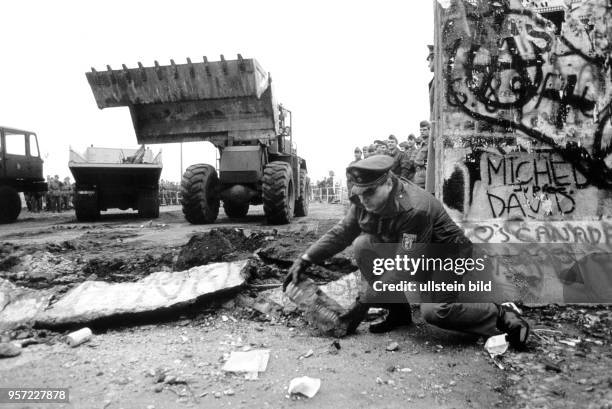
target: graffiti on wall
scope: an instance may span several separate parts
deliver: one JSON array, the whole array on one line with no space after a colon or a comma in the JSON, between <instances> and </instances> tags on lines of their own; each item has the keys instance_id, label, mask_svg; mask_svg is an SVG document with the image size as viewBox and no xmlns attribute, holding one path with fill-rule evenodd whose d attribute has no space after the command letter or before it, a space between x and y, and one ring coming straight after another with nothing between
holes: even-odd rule
<instances>
[{"instance_id":1,"label":"graffiti on wall","mask_svg":"<svg viewBox=\"0 0 612 409\"><path fill-rule=\"evenodd\" d=\"M443 12L442 44L444 85L443 132L445 139L444 201L446 205L462 213L464 219L504 218L517 217L541 219L553 215L574 218L601 216L612 185L612 8L607 0L587 0L573 4L549 20L516 0L487 1L481 0L453 0Z\"/></svg>"},{"instance_id":2,"label":"graffiti on wall","mask_svg":"<svg viewBox=\"0 0 612 409\"><path fill-rule=\"evenodd\" d=\"M574 243L598 246L612 250L612 222L598 221L588 221L546 222L534 221L530 222L510 221L497 221L491 222L462 223L461 226L470 240L475 243L514 243L518 244L541 243Z\"/></svg>"},{"instance_id":3,"label":"graffiti on wall","mask_svg":"<svg viewBox=\"0 0 612 409\"><path fill-rule=\"evenodd\" d=\"M491 276L504 291L508 299L519 299L525 302L612 302L612 276L609 272L612 268L612 222L600 221L554 221L550 222L498 220L493 222L484 222L462 223L462 227L478 251L489 256L491 264L489 271Z\"/></svg>"}]
</instances>

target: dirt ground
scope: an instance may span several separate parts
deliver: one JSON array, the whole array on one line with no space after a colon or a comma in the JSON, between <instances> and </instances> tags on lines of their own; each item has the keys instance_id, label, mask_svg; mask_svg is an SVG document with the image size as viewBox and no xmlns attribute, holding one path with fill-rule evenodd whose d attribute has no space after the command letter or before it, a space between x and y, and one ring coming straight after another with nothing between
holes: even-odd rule
<instances>
[{"instance_id":1,"label":"dirt ground","mask_svg":"<svg viewBox=\"0 0 612 409\"><path fill-rule=\"evenodd\" d=\"M340 349L332 345L333 339L318 336L297 312L264 314L252 308L252 302L261 290L279 284L292 260L344 215L342 205L313 204L309 215L286 226L266 226L261 207L252 209L246 218L232 221L221 215L214 225L194 226L184 221L179 207L163 207L159 220L142 220L127 212L106 213L97 224L78 224L73 213L51 214L22 214L18 223L0 226L0 276L20 286L50 289L58 296L84 280L134 281L156 271L174 271L209 262L247 259L256 251L259 257L248 286L243 291L209 303L180 310L157 320L137 321L111 327L93 327L94 339L74 349L67 346L62 338L69 330L22 328L1 334L3 340L33 339L18 357L0 359L0 387L69 387L71 404L53 404L45 407L98 408L240 407L253 408L317 407L330 408L404 407L427 408L612 408L612 308L598 306L548 306L524 309L534 328L527 352L508 351L495 363L483 349L484 340L434 328L424 323L415 310L416 324L384 335L369 334L366 322L360 326L358 334L339 340ZM270 349L270 362L257 381L220 371L230 352L252 349ZM312 274L317 282L332 281L354 270L349 249ZM301 375L321 378L321 391L312 399L290 397L286 392L290 379ZM393 341L400 345L396 352L385 349ZM31 408L43 408L45 404L31 404Z\"/></svg>"}]
</instances>

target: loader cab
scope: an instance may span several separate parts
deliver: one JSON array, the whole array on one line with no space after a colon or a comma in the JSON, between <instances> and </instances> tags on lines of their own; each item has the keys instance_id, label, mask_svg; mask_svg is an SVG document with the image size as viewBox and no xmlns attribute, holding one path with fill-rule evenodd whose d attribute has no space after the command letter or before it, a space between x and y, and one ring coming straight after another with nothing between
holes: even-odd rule
<instances>
[{"instance_id":1,"label":"loader cab","mask_svg":"<svg viewBox=\"0 0 612 409\"><path fill-rule=\"evenodd\" d=\"M0 179L7 181L16 181L18 185L22 182L42 180L43 170L43 162L40 156L39 147L36 134L32 132L8 128L4 127L0 127Z\"/></svg>"},{"instance_id":2,"label":"loader cab","mask_svg":"<svg viewBox=\"0 0 612 409\"><path fill-rule=\"evenodd\" d=\"M292 147L293 149L292 132L292 114L290 110L284 108L282 104L279 104L278 108L279 110L279 135L277 136L278 150L280 152L288 154L294 153Z\"/></svg>"}]
</instances>

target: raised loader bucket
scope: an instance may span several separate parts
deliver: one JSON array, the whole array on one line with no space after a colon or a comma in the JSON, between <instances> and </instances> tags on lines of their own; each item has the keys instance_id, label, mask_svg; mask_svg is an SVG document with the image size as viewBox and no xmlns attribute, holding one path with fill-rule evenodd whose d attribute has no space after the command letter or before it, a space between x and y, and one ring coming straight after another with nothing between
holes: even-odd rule
<instances>
[{"instance_id":1,"label":"raised loader bucket","mask_svg":"<svg viewBox=\"0 0 612 409\"><path fill-rule=\"evenodd\" d=\"M254 59L244 59L239 55L237 60L225 60L222 55L219 62L208 62L205 56L203 62L194 63L188 58L186 64L176 64L171 59L171 65L161 67L156 61L154 67L144 67L138 62L138 68L128 68L124 65L122 70L113 70L107 65L107 71L98 71L94 69L86 75L99 108L129 106L138 143L144 144L208 140L216 144L226 145L230 135L234 140L272 138L278 134L278 110L272 94L269 76Z\"/></svg>"}]
</instances>

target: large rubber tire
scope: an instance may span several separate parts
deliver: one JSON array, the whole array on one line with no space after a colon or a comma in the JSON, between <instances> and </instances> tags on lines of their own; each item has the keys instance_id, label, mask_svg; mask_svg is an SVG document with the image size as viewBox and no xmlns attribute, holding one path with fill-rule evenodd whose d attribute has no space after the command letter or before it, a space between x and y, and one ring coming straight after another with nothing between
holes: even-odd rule
<instances>
[{"instance_id":1,"label":"large rubber tire","mask_svg":"<svg viewBox=\"0 0 612 409\"><path fill-rule=\"evenodd\" d=\"M100 210L98 204L98 199L97 194L89 196L83 195L79 195L75 193L74 198L74 204L75 214L78 221L85 222L90 222L99 219L100 215Z\"/></svg>"},{"instance_id":2,"label":"large rubber tire","mask_svg":"<svg viewBox=\"0 0 612 409\"><path fill-rule=\"evenodd\" d=\"M294 213L295 197L295 191L292 174L292 168L287 162L275 161L270 163L264 168L263 185L263 198L264 212L269 224L285 224L290 223Z\"/></svg>"},{"instance_id":3,"label":"large rubber tire","mask_svg":"<svg viewBox=\"0 0 612 409\"><path fill-rule=\"evenodd\" d=\"M307 173L307 169L300 169L300 182L299 197L296 199L294 216L299 217L303 217L308 215L309 209L310 183Z\"/></svg>"},{"instance_id":4,"label":"large rubber tire","mask_svg":"<svg viewBox=\"0 0 612 409\"><path fill-rule=\"evenodd\" d=\"M249 203L244 204L240 203L241 204L235 204L227 201L223 201L223 206L225 213L229 218L241 218L246 216L248 212L249 208Z\"/></svg>"},{"instance_id":5,"label":"large rubber tire","mask_svg":"<svg viewBox=\"0 0 612 409\"><path fill-rule=\"evenodd\" d=\"M182 178L181 185L181 201L183 212L187 221L193 224L202 224L213 223L216 219L219 213L220 201L217 192L219 182L217 172L213 166L205 164L196 164L187 168Z\"/></svg>"},{"instance_id":6,"label":"large rubber tire","mask_svg":"<svg viewBox=\"0 0 612 409\"><path fill-rule=\"evenodd\" d=\"M15 188L8 186L0 186L0 223L11 223L15 221L18 217L21 211L21 200L19 194Z\"/></svg>"},{"instance_id":7,"label":"large rubber tire","mask_svg":"<svg viewBox=\"0 0 612 409\"><path fill-rule=\"evenodd\" d=\"M157 189L152 189L148 190L143 190L139 192L137 207L138 211L139 217L144 218L148 218L150 219L159 217L159 198Z\"/></svg>"}]
</instances>

